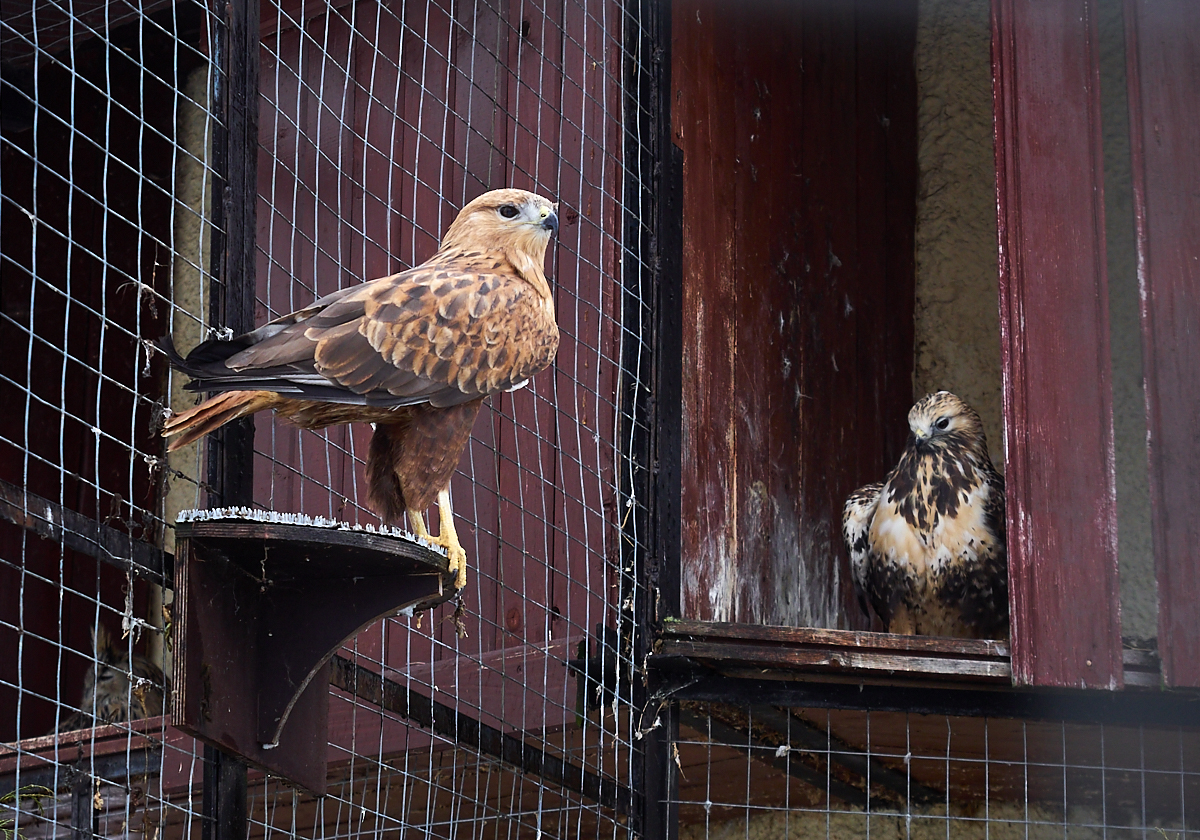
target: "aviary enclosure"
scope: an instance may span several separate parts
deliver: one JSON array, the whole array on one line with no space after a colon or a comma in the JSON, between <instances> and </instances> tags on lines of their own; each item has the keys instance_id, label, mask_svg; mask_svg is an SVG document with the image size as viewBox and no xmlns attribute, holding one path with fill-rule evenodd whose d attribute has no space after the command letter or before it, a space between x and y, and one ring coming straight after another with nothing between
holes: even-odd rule
<instances>
[{"instance_id":1,"label":"aviary enclosure","mask_svg":"<svg viewBox=\"0 0 1200 840\"><path fill-rule=\"evenodd\" d=\"M984 51L984 211L993 263L985 273L995 375L939 383L997 394L991 444L1009 479L1013 639L966 641L883 635L857 609L837 531L841 499L894 464L929 346L930 209L973 148L933 154L950 72L931 89L923 50L955 51L938 21L959 20L938 2L772 3L501 2L3 3L1 22L0 389L0 833L25 837L838 837L868 836L1187 837L1200 807L1195 550L1186 509L1196 497L1196 294L1187 281L1197 246L1189 127L1196 122L1196 12L1180 3L975 3ZM214 726L260 713L280 664L194 644L194 596L220 606L250 590L271 601L269 512L376 527L361 493L367 427L304 433L266 416L169 457L158 434L164 412L194 402L151 342L169 331L183 348L296 309L327 292L422 262L463 203L496 186L520 186L558 199L562 227L547 259L563 340L554 368L486 406L451 486L472 576L461 594L375 622L337 651L311 692L328 734L293 733L273 752ZM1129 520L1123 440L1147 437L1144 524ZM198 509L256 510L205 561ZM298 638L323 619L321 601L263 632ZM1114 263L1124 215L1138 274ZM1122 376L1132 369L1146 409L1128 416ZM1148 534L1140 566L1114 535ZM242 706L229 680L264 679ZM221 579L234 555L249 557L238 583ZM1111 157L1112 136L1125 138L1125 177ZM190 578L184 570L209 562L222 574ZM1119 89L1123 124L1102 98Z\"/></svg>"}]
</instances>

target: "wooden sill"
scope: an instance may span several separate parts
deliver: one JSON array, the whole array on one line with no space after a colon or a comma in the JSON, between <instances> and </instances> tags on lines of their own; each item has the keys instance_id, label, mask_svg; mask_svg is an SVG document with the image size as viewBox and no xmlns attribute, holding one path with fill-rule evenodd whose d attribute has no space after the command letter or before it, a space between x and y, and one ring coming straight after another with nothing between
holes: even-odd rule
<instances>
[{"instance_id":1,"label":"wooden sill","mask_svg":"<svg viewBox=\"0 0 1200 840\"><path fill-rule=\"evenodd\" d=\"M129 750L156 749L161 746L169 720L165 715L119 724L103 724L99 726L24 739L18 742L0 745L0 775L14 773L19 762L23 769L45 766L49 762L76 761L91 756L96 757L125 752Z\"/></svg>"},{"instance_id":2,"label":"wooden sill","mask_svg":"<svg viewBox=\"0 0 1200 840\"><path fill-rule=\"evenodd\" d=\"M111 724L25 739L0 745L0 792L10 790L19 765L22 784L39 784L52 787L69 783L77 769L114 781L137 775L159 776L163 791L168 794L188 790L199 781L202 746L190 736L171 726L169 716L157 716L120 724Z\"/></svg>"},{"instance_id":3,"label":"wooden sill","mask_svg":"<svg viewBox=\"0 0 1200 840\"><path fill-rule=\"evenodd\" d=\"M654 652L654 659L684 658L699 661L726 673L744 675L745 669L756 669L760 678L794 679L801 673L829 676L890 678L923 675L958 681L1010 684L1011 672L1007 642L898 635L870 632L735 624L668 618Z\"/></svg>"},{"instance_id":4,"label":"wooden sill","mask_svg":"<svg viewBox=\"0 0 1200 840\"><path fill-rule=\"evenodd\" d=\"M1008 642L996 640L973 640L920 636L909 636L872 632L738 624L667 618L651 659L665 665L671 660L685 659L700 662L730 676L788 680L806 677L884 681L911 680L976 684L1011 685L1011 669ZM1125 686L1156 689L1162 685L1159 659L1153 651L1125 649L1123 654Z\"/></svg>"}]
</instances>

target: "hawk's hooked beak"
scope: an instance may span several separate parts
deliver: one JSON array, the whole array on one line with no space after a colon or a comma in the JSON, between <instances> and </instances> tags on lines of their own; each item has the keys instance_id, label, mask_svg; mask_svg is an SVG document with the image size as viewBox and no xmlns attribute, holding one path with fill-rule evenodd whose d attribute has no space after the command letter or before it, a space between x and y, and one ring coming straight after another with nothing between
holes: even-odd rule
<instances>
[{"instance_id":1,"label":"hawk's hooked beak","mask_svg":"<svg viewBox=\"0 0 1200 840\"><path fill-rule=\"evenodd\" d=\"M559 222L558 217L554 209L547 207L541 210L541 228L552 231L553 235L557 235L559 230Z\"/></svg>"}]
</instances>

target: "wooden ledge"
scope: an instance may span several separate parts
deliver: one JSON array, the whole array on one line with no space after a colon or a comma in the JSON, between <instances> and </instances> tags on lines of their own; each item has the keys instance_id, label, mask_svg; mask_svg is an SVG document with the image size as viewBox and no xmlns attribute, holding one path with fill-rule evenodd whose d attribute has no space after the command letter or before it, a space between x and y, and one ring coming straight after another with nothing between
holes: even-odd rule
<instances>
[{"instance_id":1,"label":"wooden ledge","mask_svg":"<svg viewBox=\"0 0 1200 840\"><path fill-rule=\"evenodd\" d=\"M0 794L9 792L10 787L4 777L14 775L19 767L26 774L48 768L53 771L55 764L86 763L102 756L118 755L122 760L138 751L150 751L156 755L160 752L167 723L165 715L117 724L102 724L98 726L35 737L0 745Z\"/></svg>"},{"instance_id":2,"label":"wooden ledge","mask_svg":"<svg viewBox=\"0 0 1200 840\"><path fill-rule=\"evenodd\" d=\"M1000 641L972 640L853 631L749 625L668 618L654 651L654 660L682 658L703 662L723 672L743 674L747 668L757 670L760 678L794 679L800 671L824 676L885 677L929 675L944 679L1009 684L1011 679L1008 643Z\"/></svg>"}]
</instances>

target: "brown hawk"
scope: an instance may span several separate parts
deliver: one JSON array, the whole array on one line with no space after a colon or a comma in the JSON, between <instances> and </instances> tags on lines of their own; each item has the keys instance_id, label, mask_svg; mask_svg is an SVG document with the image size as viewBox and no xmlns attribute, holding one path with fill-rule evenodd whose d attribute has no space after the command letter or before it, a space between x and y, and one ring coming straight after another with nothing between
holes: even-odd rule
<instances>
[{"instance_id":1,"label":"brown hawk","mask_svg":"<svg viewBox=\"0 0 1200 840\"><path fill-rule=\"evenodd\" d=\"M990 639L1007 638L1009 627L1004 481L992 465L979 415L955 395L943 390L917 401L908 414L910 433L905 451L884 482L867 485L853 492L844 505L843 533L861 603L869 603L890 633Z\"/></svg>"},{"instance_id":2,"label":"brown hawk","mask_svg":"<svg viewBox=\"0 0 1200 840\"><path fill-rule=\"evenodd\" d=\"M268 408L302 428L315 430L352 421L376 424L366 461L368 503L386 522L398 524L404 514L416 535L446 547L458 589L465 585L465 553L454 530L448 486L485 397L516 388L552 363L560 341L552 295L543 267L549 238L559 229L555 203L524 190L502 189L486 193L464 206L446 233L437 252L427 262L403 272L342 289L239 337L202 343L183 360L167 338L161 343L175 367L193 377L189 389L219 393L195 408L169 418L161 434L175 437L168 449L175 450L237 418ZM436 500L441 527L437 538L429 537L423 512Z\"/></svg>"}]
</instances>

